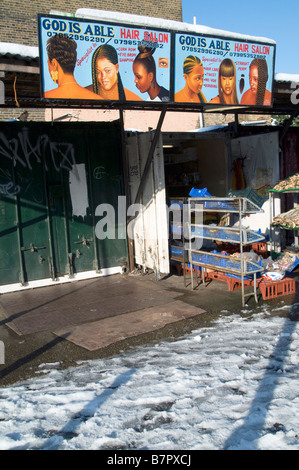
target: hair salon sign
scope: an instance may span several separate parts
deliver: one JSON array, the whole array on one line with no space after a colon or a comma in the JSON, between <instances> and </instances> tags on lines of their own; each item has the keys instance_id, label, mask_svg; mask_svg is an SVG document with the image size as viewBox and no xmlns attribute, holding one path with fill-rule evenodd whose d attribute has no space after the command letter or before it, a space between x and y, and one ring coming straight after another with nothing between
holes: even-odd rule
<instances>
[{"instance_id":1,"label":"hair salon sign","mask_svg":"<svg viewBox=\"0 0 299 470\"><path fill-rule=\"evenodd\" d=\"M141 26L84 20L68 17L38 16L41 68L41 95L48 100L86 100L92 104L99 101L128 102L136 104L160 102L176 104L187 103L192 106L199 104L233 106L271 106L275 50L275 42L271 41L263 43L251 40L241 40L232 35L223 37L171 30L167 31Z\"/></svg>"}]
</instances>

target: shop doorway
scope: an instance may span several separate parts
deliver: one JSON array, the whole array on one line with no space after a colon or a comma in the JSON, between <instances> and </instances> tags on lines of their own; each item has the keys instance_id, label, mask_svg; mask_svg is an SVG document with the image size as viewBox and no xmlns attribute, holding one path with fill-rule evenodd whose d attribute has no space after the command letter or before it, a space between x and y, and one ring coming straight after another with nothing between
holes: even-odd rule
<instances>
[{"instance_id":1,"label":"shop doorway","mask_svg":"<svg viewBox=\"0 0 299 470\"><path fill-rule=\"evenodd\" d=\"M158 279L161 273L169 274L169 241L168 234L169 230L168 219L168 212L166 204L166 196L163 147L161 133L155 147L149 169L146 174L143 184L142 179L153 137L152 131L147 133L132 133L128 134L126 143L127 149L128 171L128 179L130 191L130 206L128 210L128 215L135 218L128 224L128 235L134 242L134 259L135 265L142 267L143 270L150 269L156 273Z\"/></svg>"}]
</instances>

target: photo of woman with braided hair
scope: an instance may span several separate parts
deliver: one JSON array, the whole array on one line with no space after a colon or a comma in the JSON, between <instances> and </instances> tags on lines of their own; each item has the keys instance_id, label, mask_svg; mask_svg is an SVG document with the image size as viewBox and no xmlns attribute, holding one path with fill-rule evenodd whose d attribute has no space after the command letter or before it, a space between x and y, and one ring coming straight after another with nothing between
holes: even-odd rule
<instances>
[{"instance_id":1,"label":"photo of woman with braided hair","mask_svg":"<svg viewBox=\"0 0 299 470\"><path fill-rule=\"evenodd\" d=\"M101 99L96 94L79 85L74 76L74 72L77 59L77 44L72 38L56 35L48 39L47 43L48 65L49 72L53 81L57 86L50 90L44 92L44 98L71 99L81 99L94 100Z\"/></svg>"},{"instance_id":2,"label":"photo of woman with braided hair","mask_svg":"<svg viewBox=\"0 0 299 470\"><path fill-rule=\"evenodd\" d=\"M149 99L151 101L169 101L169 91L162 86L158 84L156 76L156 65L153 56L156 50L155 47L144 45L138 46L139 54L135 58L133 64L133 71L135 78L135 84L140 93L148 93Z\"/></svg>"},{"instance_id":3,"label":"photo of woman with braided hair","mask_svg":"<svg viewBox=\"0 0 299 470\"><path fill-rule=\"evenodd\" d=\"M250 65L249 72L249 81L250 87L243 95L241 99L241 104L248 105L252 105L271 106L271 92L266 89L266 84L268 80L268 69L267 64L265 59L253 59Z\"/></svg>"},{"instance_id":4,"label":"photo of woman with braided hair","mask_svg":"<svg viewBox=\"0 0 299 470\"><path fill-rule=\"evenodd\" d=\"M201 61L196 55L190 55L185 58L183 65L183 73L185 81L185 87L176 93L175 92L174 101L177 102L185 102L206 103L207 101L201 90L204 82L204 70L203 65Z\"/></svg>"},{"instance_id":5,"label":"photo of woman with braided hair","mask_svg":"<svg viewBox=\"0 0 299 470\"><path fill-rule=\"evenodd\" d=\"M141 99L138 95L123 87L123 85L119 70L118 55L116 49L112 46L108 44L103 44L94 51L92 59L92 84L86 87L87 90L91 90L97 95L99 95L99 99L123 101L129 100L130 101L141 101Z\"/></svg>"},{"instance_id":6,"label":"photo of woman with braided hair","mask_svg":"<svg viewBox=\"0 0 299 470\"><path fill-rule=\"evenodd\" d=\"M236 68L234 62L230 59L227 58L222 61L219 68L218 75L218 96L209 101L209 103L218 104L224 104L228 105L239 104L237 93L236 84Z\"/></svg>"}]
</instances>

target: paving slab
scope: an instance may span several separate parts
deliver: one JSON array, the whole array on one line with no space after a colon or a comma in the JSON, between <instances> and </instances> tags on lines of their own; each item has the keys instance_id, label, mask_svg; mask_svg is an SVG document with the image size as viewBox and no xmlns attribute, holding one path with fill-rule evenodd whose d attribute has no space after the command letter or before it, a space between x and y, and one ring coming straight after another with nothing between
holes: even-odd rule
<instances>
[{"instance_id":1,"label":"paving slab","mask_svg":"<svg viewBox=\"0 0 299 470\"><path fill-rule=\"evenodd\" d=\"M204 310L187 304L178 300L177 300L157 306L143 309L114 317L107 318L97 321L72 327L62 328L53 332L54 334L74 343L90 351L101 349L119 341L153 331L164 327L165 325L182 320L204 313Z\"/></svg>"},{"instance_id":2,"label":"paving slab","mask_svg":"<svg viewBox=\"0 0 299 470\"><path fill-rule=\"evenodd\" d=\"M16 333L21 336L44 331L52 331L60 328L103 319L111 316L115 316L145 308L159 306L170 301L179 294L160 288L157 284L147 285L138 279L126 276L116 275L89 281L80 281L70 284L64 284L5 294L0 297L1 317L3 322Z\"/></svg>"}]
</instances>

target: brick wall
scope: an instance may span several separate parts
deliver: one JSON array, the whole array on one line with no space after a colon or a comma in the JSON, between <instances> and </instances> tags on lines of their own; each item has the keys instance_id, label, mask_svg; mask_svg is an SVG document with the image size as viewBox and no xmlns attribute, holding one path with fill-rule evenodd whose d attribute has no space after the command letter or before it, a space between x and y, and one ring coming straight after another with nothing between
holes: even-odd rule
<instances>
[{"instance_id":1,"label":"brick wall","mask_svg":"<svg viewBox=\"0 0 299 470\"><path fill-rule=\"evenodd\" d=\"M75 13L78 8L91 8L135 14L180 21L182 21L182 9L181 0L172 0L168 2L159 0L146 0L137 2L130 0L110 0L110 2L99 0L92 1L56 0L49 1L41 0L28 1L24 0L1 0L0 19L0 42L10 42L34 46L38 46L37 25L37 14L49 14L51 9L52 10L70 13Z\"/></svg>"},{"instance_id":2,"label":"brick wall","mask_svg":"<svg viewBox=\"0 0 299 470\"><path fill-rule=\"evenodd\" d=\"M36 121L40 122L45 120L45 110L43 109L35 108L31 108L27 109L19 107L14 107L10 108L0 108L0 121L4 121L12 119L18 120L24 111L28 111L28 116L27 120L30 121Z\"/></svg>"},{"instance_id":3,"label":"brick wall","mask_svg":"<svg viewBox=\"0 0 299 470\"><path fill-rule=\"evenodd\" d=\"M226 125L230 123L235 121L235 115L233 114L209 113L205 113L203 118L205 127L216 125ZM245 121L247 122L262 121L266 121L264 125L271 125L271 115L247 114L238 114L238 120L239 124Z\"/></svg>"}]
</instances>

